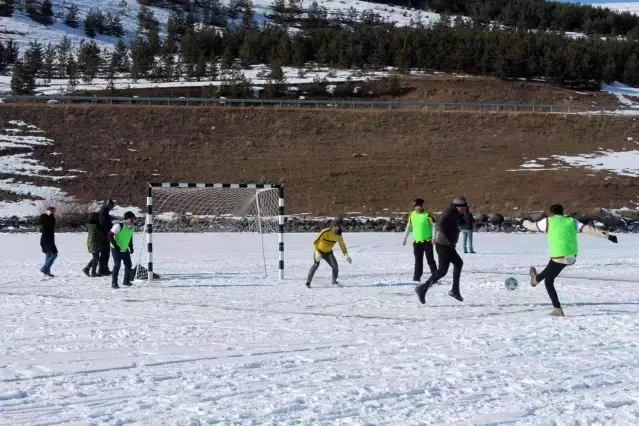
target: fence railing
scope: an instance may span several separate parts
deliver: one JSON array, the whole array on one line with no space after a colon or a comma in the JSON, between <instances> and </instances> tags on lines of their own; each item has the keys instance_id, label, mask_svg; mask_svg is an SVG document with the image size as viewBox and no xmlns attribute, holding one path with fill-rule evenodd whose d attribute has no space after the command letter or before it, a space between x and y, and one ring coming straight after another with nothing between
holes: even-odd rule
<instances>
[{"instance_id":1,"label":"fence railing","mask_svg":"<svg viewBox=\"0 0 639 426\"><path fill-rule=\"evenodd\" d=\"M17 96L11 95L2 97L2 102L65 103L118 104L175 105L198 106L221 106L298 108L382 109L390 110L401 109L413 109L451 111L503 111L562 113L605 113L629 111L639 113L639 109L625 108L610 105L606 106L558 104L518 104L496 103L450 102L432 102L428 101L420 102L371 101L361 100L354 101L342 100L316 100L294 99L285 100L263 99L192 98L188 97L124 97L47 95L37 96Z\"/></svg>"}]
</instances>

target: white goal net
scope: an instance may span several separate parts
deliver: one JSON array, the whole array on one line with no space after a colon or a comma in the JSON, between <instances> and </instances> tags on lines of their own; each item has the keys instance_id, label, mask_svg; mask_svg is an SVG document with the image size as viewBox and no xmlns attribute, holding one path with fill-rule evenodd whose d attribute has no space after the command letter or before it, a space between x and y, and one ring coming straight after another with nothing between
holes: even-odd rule
<instances>
[{"instance_id":1,"label":"white goal net","mask_svg":"<svg viewBox=\"0 0 639 426\"><path fill-rule=\"evenodd\" d=\"M283 189L280 185L258 184L161 183L148 185L147 213L141 246L136 247L139 251L138 262L134 269L135 279L150 281L161 277L165 274L194 273L199 269L211 269L216 249L221 256L226 250L231 257L234 247L241 251L233 256L245 253L244 249L251 249L253 264L261 263L264 275L268 275L268 269L277 266L280 278L283 278L283 247L284 209ZM177 265L171 265L177 253L193 253L192 258ZM266 252L274 253L275 249L278 253L278 261L267 260ZM194 233L204 234L200 236L188 235ZM268 251L264 244L270 244ZM223 261L217 260L221 267ZM247 235L238 237L238 233Z\"/></svg>"}]
</instances>

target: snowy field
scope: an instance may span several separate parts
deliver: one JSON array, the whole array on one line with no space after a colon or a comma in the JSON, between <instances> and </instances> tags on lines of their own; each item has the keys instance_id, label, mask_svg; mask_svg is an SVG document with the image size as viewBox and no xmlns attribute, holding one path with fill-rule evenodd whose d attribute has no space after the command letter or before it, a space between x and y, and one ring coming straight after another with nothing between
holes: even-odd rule
<instances>
[{"instance_id":1,"label":"snowy field","mask_svg":"<svg viewBox=\"0 0 639 426\"><path fill-rule=\"evenodd\" d=\"M551 308L544 288L529 288L524 274L530 264L540 267L548 261L544 235L476 234L476 255L463 255L466 263L461 285L463 304L448 296L450 277L427 293L427 305L420 305L412 289L412 248L401 246L401 234L344 234L354 262L349 266L338 253L342 287L331 287L329 267L321 265L310 290L303 287L310 262L312 234L286 234L286 280L277 280L276 238L266 237L269 278L262 278L261 251L254 237L192 234L155 235L156 270L164 280L112 291L108 278L86 278L80 271L88 259L84 234L58 234L59 259L52 270L57 277L43 280L38 271L42 260L37 235L3 234L0 249L0 423L13 425L94 424L197 425L201 424L440 425L635 425L639 423L639 236L620 235L620 245L582 236L580 260L557 280L566 318L549 318ZM519 290L507 291L502 282L511 274L522 280Z\"/></svg>"}]
</instances>

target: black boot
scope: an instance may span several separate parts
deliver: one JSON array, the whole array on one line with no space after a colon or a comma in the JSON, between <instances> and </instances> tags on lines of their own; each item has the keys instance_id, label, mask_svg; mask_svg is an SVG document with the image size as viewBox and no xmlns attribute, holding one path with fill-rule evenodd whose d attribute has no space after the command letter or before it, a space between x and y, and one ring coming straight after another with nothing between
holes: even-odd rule
<instances>
[{"instance_id":1,"label":"black boot","mask_svg":"<svg viewBox=\"0 0 639 426\"><path fill-rule=\"evenodd\" d=\"M418 296L420 303L425 304L425 297L426 293L428 290L432 285L432 283L430 279L424 283L420 285L415 287L415 291Z\"/></svg>"},{"instance_id":2,"label":"black boot","mask_svg":"<svg viewBox=\"0 0 639 426\"><path fill-rule=\"evenodd\" d=\"M82 270L85 275L89 277L90 277L90 275L89 270L90 270L89 266L87 266Z\"/></svg>"},{"instance_id":3,"label":"black boot","mask_svg":"<svg viewBox=\"0 0 639 426\"><path fill-rule=\"evenodd\" d=\"M456 299L461 302L464 300L459 291L460 290L451 290L448 295Z\"/></svg>"},{"instance_id":4,"label":"black boot","mask_svg":"<svg viewBox=\"0 0 639 426\"><path fill-rule=\"evenodd\" d=\"M113 289L117 289L120 288L117 282L113 281L115 282L112 282L112 287Z\"/></svg>"}]
</instances>

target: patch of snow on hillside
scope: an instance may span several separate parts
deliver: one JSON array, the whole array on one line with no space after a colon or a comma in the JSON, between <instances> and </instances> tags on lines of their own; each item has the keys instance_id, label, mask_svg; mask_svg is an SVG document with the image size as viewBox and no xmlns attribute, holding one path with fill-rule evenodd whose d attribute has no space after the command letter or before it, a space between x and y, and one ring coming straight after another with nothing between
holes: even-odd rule
<instances>
[{"instance_id":1,"label":"patch of snow on hillside","mask_svg":"<svg viewBox=\"0 0 639 426\"><path fill-rule=\"evenodd\" d=\"M619 103L627 107L639 107L638 103L626 97L627 96L635 96L639 98L639 88L635 88L621 83L616 82L611 84L601 84L601 90L608 93L612 94L617 97Z\"/></svg>"},{"instance_id":2,"label":"patch of snow on hillside","mask_svg":"<svg viewBox=\"0 0 639 426\"><path fill-rule=\"evenodd\" d=\"M575 156L563 156L555 155L553 157L566 163L572 166L583 167L595 170L605 171L609 171L621 176L639 177L639 150L616 152L608 151L601 151L594 154L587 154Z\"/></svg>"},{"instance_id":3,"label":"patch of snow on hillside","mask_svg":"<svg viewBox=\"0 0 639 426\"><path fill-rule=\"evenodd\" d=\"M630 1L630 2L603 3L594 3L589 5L595 7L607 8L614 11L621 12L628 12L636 15L639 14L639 2Z\"/></svg>"},{"instance_id":4,"label":"patch of snow on hillside","mask_svg":"<svg viewBox=\"0 0 639 426\"><path fill-rule=\"evenodd\" d=\"M12 39L17 43L21 50L25 49L30 41L38 41L43 44L49 43L58 44L65 35L76 45L83 39L89 40L84 31L84 18L93 9L100 9L103 13L110 12L114 15L118 14L120 0L102 0L98 2L89 0L67 0L62 3L67 8L74 4L78 7L78 12L79 27L75 29L65 25L63 19L54 18L54 25L46 26L35 22L22 12L17 12L11 17L0 17L0 40L7 40ZM128 44L134 38L137 27L137 16L141 5L135 0L125 0L126 5L121 20L124 31L123 39ZM160 35L165 36L166 23L169 16L169 10L155 7L150 7L160 24ZM95 39L96 43L102 48L115 45L118 41L117 37L98 34ZM61 9L61 0L52 0L54 14Z\"/></svg>"},{"instance_id":5,"label":"patch of snow on hillside","mask_svg":"<svg viewBox=\"0 0 639 426\"><path fill-rule=\"evenodd\" d=\"M58 14L61 9L76 5L78 9L79 27L74 29L65 25L63 18L54 17L54 23L49 26L37 23L29 18L25 13L16 11L12 17L0 17L0 40L4 41L12 39L16 42L21 50L25 49L31 41L38 41L44 44L48 43L57 44L66 35L75 45L84 39L89 39L84 32L84 18L93 9L100 9L103 13L110 12L114 15L121 14L121 21L124 31L123 39L128 45L135 36L137 28L137 17L141 5L135 0L124 0L126 6L123 10L119 6L122 0L104 0L100 1L84 0L52 0L54 13ZM327 9L329 17L337 13L344 14L352 7L360 16L363 11L370 11L378 14L383 18L400 26L406 26L414 22L420 22L424 25L428 25L438 22L440 18L439 14L419 10L355 0L331 0L327 1L319 0L318 5ZM268 22L266 15L270 14L273 2L269 0L254 0L253 4L254 12L254 21L260 24ZM160 24L160 36L164 37L166 33L166 24L171 11L167 9L156 7L151 7L155 17ZM98 34L95 39L96 43L102 48L115 45L118 41L117 37ZM223 0L222 3L228 5L229 0ZM302 7L308 7L309 3L304 3Z\"/></svg>"},{"instance_id":6,"label":"patch of snow on hillside","mask_svg":"<svg viewBox=\"0 0 639 426\"><path fill-rule=\"evenodd\" d=\"M379 71L362 73L360 70L350 69L337 70L324 67L320 67L309 70L303 70L303 77L300 77L301 68L291 67L282 67L287 84L306 84L311 83L317 78L328 81L330 83L348 81L362 81L381 78L389 75L392 70ZM178 81L162 82L140 79L134 82L131 78L119 78L113 83L116 89L168 88L173 87L190 87L219 86L224 84L223 80ZM52 79L50 83L36 87L36 93L43 95L57 95L64 94L68 89L68 79ZM267 74L269 70L263 65L255 65L242 71L245 77L249 79L256 86L268 84ZM93 80L91 84L76 84L76 91L87 91L108 90L108 80L99 78ZM0 76L0 93L11 93L10 84L11 76Z\"/></svg>"},{"instance_id":7,"label":"patch of snow on hillside","mask_svg":"<svg viewBox=\"0 0 639 426\"><path fill-rule=\"evenodd\" d=\"M9 192L22 198L26 196L30 198L35 197L47 200L57 200L62 201L67 199L66 195L58 187L45 185L40 182L33 182L34 179L58 182L63 179L71 179L75 177L71 175L59 175L63 168L48 168L32 157L34 147L52 146L54 141L41 135L43 131L34 126L18 120L6 121L5 128L0 133L0 173L10 176L0 180L0 190ZM37 214L37 203L29 199L14 201L0 201L0 216L10 216L14 215L27 216ZM24 151L15 153L16 150Z\"/></svg>"}]
</instances>

